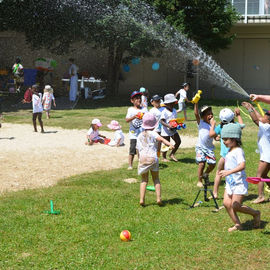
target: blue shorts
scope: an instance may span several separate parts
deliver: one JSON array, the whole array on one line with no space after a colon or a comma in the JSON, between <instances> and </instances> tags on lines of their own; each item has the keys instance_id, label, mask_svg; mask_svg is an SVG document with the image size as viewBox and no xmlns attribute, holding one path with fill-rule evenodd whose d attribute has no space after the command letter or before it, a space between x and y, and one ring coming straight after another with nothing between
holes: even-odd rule
<instances>
[{"instance_id":1,"label":"blue shorts","mask_svg":"<svg viewBox=\"0 0 270 270\"><path fill-rule=\"evenodd\" d=\"M196 152L196 163L206 162L208 164L216 164L216 160L215 156L214 151L202 147L196 146L195 150Z\"/></svg>"}]
</instances>

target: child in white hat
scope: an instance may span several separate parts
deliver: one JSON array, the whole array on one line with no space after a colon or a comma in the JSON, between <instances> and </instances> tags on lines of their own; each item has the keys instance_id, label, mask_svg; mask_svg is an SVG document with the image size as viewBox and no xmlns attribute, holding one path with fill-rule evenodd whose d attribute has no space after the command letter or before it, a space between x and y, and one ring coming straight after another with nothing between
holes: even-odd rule
<instances>
[{"instance_id":1,"label":"child in white hat","mask_svg":"<svg viewBox=\"0 0 270 270\"><path fill-rule=\"evenodd\" d=\"M120 146L124 146L124 135L121 129L121 125L116 120L112 120L107 126L108 126L108 128L115 131L114 134L114 139L109 142L108 145L110 146L114 146L118 147Z\"/></svg>"},{"instance_id":2,"label":"child in white hat","mask_svg":"<svg viewBox=\"0 0 270 270\"><path fill-rule=\"evenodd\" d=\"M52 102L53 102L54 107L56 107L55 98L53 94L53 89L50 85L46 85L44 89L44 92L42 100L43 108L45 110L47 119L51 118L50 117L50 113Z\"/></svg>"},{"instance_id":3,"label":"child in white hat","mask_svg":"<svg viewBox=\"0 0 270 270\"><path fill-rule=\"evenodd\" d=\"M175 156L175 154L179 147L181 143L181 140L179 135L176 129L170 126L170 120L178 118L177 117L177 113L175 109L174 110L174 106L177 102L177 100L174 95L175 94L168 94L164 96L164 99L165 109L162 111L160 119L161 127L161 136L169 142L171 137L173 139L175 143L174 148L171 152L169 156L172 160L176 162L178 161ZM164 162L168 162L170 160L167 160L166 155L167 152L163 152L163 160Z\"/></svg>"},{"instance_id":4,"label":"child in white hat","mask_svg":"<svg viewBox=\"0 0 270 270\"><path fill-rule=\"evenodd\" d=\"M87 145L92 145L99 142L99 143L104 144L104 139L107 137L100 134L99 133L99 129L102 125L99 119L95 118L97 119L93 119L91 123L91 126L87 133L87 141L84 143Z\"/></svg>"},{"instance_id":5,"label":"child in white hat","mask_svg":"<svg viewBox=\"0 0 270 270\"><path fill-rule=\"evenodd\" d=\"M241 147L241 126L237 123L231 123L224 126L221 132L221 136L224 143L227 148L229 148L229 151L225 157L225 164L224 169L219 172L220 176L226 178L226 185L224 195L224 199L223 203L226 209L234 224L235 225L227 230L230 232L242 229L241 224L237 212L248 214L253 216L254 220L254 227L259 229L260 223L260 211L255 210L247 206L242 205L243 200L244 196L248 194L248 184L246 180L245 167L245 159L244 152Z\"/></svg>"},{"instance_id":6,"label":"child in white hat","mask_svg":"<svg viewBox=\"0 0 270 270\"><path fill-rule=\"evenodd\" d=\"M158 146L158 142L161 142L168 146L170 146L173 150L174 146L170 142L160 136L154 129L158 123L156 119L154 114L150 113L146 113L143 117L143 121L142 128L145 130L141 133L140 133L137 139L137 143L136 147L139 153L138 174L142 176L142 181L140 187L140 205L145 207L145 197L146 187L148 183L148 175L150 170L155 187L157 199L157 203L162 206L161 195L161 187L159 177L159 164L157 154Z\"/></svg>"}]
</instances>

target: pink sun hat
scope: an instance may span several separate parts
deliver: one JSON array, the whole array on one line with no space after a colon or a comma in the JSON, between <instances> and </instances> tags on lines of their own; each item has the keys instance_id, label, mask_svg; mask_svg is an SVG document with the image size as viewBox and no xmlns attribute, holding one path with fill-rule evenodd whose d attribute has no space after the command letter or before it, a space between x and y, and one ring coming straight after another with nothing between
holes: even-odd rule
<instances>
[{"instance_id":1,"label":"pink sun hat","mask_svg":"<svg viewBox=\"0 0 270 270\"><path fill-rule=\"evenodd\" d=\"M121 129L121 126L118 121L114 120L113 119L110 123L110 124L107 125L107 127L113 130L116 130Z\"/></svg>"},{"instance_id":2,"label":"pink sun hat","mask_svg":"<svg viewBox=\"0 0 270 270\"><path fill-rule=\"evenodd\" d=\"M102 125L99 119L96 118L92 120L92 124L94 124L98 126L99 127L103 126Z\"/></svg>"},{"instance_id":3,"label":"pink sun hat","mask_svg":"<svg viewBox=\"0 0 270 270\"><path fill-rule=\"evenodd\" d=\"M150 113L145 113L142 119L143 121L142 128L145 129L154 129L156 126L158 122L157 121L154 114Z\"/></svg>"}]
</instances>

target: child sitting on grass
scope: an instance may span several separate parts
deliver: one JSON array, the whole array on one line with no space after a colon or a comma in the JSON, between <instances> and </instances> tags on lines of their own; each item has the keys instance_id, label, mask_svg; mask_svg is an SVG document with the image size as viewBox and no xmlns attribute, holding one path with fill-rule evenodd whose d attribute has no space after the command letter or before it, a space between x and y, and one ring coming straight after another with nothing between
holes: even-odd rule
<instances>
[{"instance_id":1,"label":"child sitting on grass","mask_svg":"<svg viewBox=\"0 0 270 270\"><path fill-rule=\"evenodd\" d=\"M93 144L98 142L102 144L104 144L104 138L107 138L99 133L99 129L102 125L99 119L93 119L91 125L91 126L87 133L87 141L84 143L87 145L93 145Z\"/></svg>"},{"instance_id":2,"label":"child sitting on grass","mask_svg":"<svg viewBox=\"0 0 270 270\"><path fill-rule=\"evenodd\" d=\"M202 106L199 114L198 106L197 102L194 105L194 112L198 126L199 131L199 135L195 150L196 152L196 161L198 165L198 181L197 186L201 188L203 187L202 178L205 182L209 182L209 173L215 168L216 162L214 151L213 138L217 136L214 134L210 134L210 128L214 129L215 125L215 121L213 117L212 107L206 105ZM208 165L204 173L205 166L206 162Z\"/></svg>"},{"instance_id":3,"label":"child sitting on grass","mask_svg":"<svg viewBox=\"0 0 270 270\"><path fill-rule=\"evenodd\" d=\"M257 171L256 177L265 178L269 178L267 175L270 169L270 111L266 111L264 116L261 116L251 104L247 102L243 102L242 105L244 107L248 110L253 121L259 128L258 137L258 147L260 154L260 158ZM258 185L258 197L252 202L257 204L265 202L264 189L264 182L259 182ZM266 183L269 185L270 187L270 183Z\"/></svg>"},{"instance_id":4,"label":"child sitting on grass","mask_svg":"<svg viewBox=\"0 0 270 270\"><path fill-rule=\"evenodd\" d=\"M109 142L108 145L110 146L114 146L118 147L120 146L124 146L124 135L121 129L121 125L119 125L118 121L114 120L112 120L110 124L107 125L109 129L113 130L115 131L114 135L114 139Z\"/></svg>"},{"instance_id":5,"label":"child sitting on grass","mask_svg":"<svg viewBox=\"0 0 270 270\"><path fill-rule=\"evenodd\" d=\"M175 154L179 147L181 143L181 139L176 129L176 128L171 127L170 122L170 120L178 118L177 117L177 113L175 109L174 108L175 103L176 104L177 100L173 94L168 94L164 96L164 99L165 109L162 111L160 119L161 125L161 136L169 142L171 137L173 139L175 143L174 148L171 152L169 156L172 160L176 162L178 161L175 156ZM168 163L169 159L168 161L166 157L167 152L163 152L163 161Z\"/></svg>"},{"instance_id":6,"label":"child sitting on grass","mask_svg":"<svg viewBox=\"0 0 270 270\"><path fill-rule=\"evenodd\" d=\"M230 123L234 123L234 119L236 115L239 124L240 124L241 128L244 128L245 126L243 123L242 117L241 117L239 108L235 108L235 112L228 108L225 108L220 111L219 117L221 122L219 125L215 127L211 126L210 131L210 136L213 135L218 136L218 138L220 138L222 129L225 125ZM221 146L220 151L220 159L218 163L217 168L216 174L214 182L213 194L215 198L218 198L218 191L221 180L221 178L219 174L220 171L224 169L224 167L225 157L229 150L224 144L222 139L220 139Z\"/></svg>"},{"instance_id":7,"label":"child sitting on grass","mask_svg":"<svg viewBox=\"0 0 270 270\"><path fill-rule=\"evenodd\" d=\"M141 97L142 93L137 91L133 91L131 95L130 100L133 105L132 107L129 107L127 113L126 118L126 122L130 124L129 130L130 146L129 151L129 155L128 164L129 162L128 170L132 170L134 157L136 154L136 147L137 139L138 135L142 132L142 115L147 112L146 108L141 107Z\"/></svg>"},{"instance_id":8,"label":"child sitting on grass","mask_svg":"<svg viewBox=\"0 0 270 270\"><path fill-rule=\"evenodd\" d=\"M146 113L143 117L143 121L142 128L145 130L139 134L137 141L137 148L139 153L139 157L138 174L142 176L142 181L140 187L140 205L145 207L145 197L146 187L148 183L148 175L150 170L155 187L157 200L158 205L162 205L161 194L161 187L159 177L159 164L157 154L158 142L161 142L168 146L170 146L173 150L174 146L171 143L163 138L156 132L154 130L157 124L157 121L153 113Z\"/></svg>"},{"instance_id":9,"label":"child sitting on grass","mask_svg":"<svg viewBox=\"0 0 270 270\"><path fill-rule=\"evenodd\" d=\"M229 151L225 157L225 164L224 169L219 172L220 176L226 178L226 185L224 195L224 199L223 203L226 209L234 224L235 225L227 230L230 232L242 229L241 224L237 212L248 214L253 216L254 220L254 227L259 229L260 223L260 211L255 210L247 206L242 205L243 199L246 194L247 196L248 188L248 184L246 180L245 167L245 158L244 153L241 147L241 126L237 123L231 123L224 126L221 132L221 136L225 146L229 148Z\"/></svg>"}]
</instances>

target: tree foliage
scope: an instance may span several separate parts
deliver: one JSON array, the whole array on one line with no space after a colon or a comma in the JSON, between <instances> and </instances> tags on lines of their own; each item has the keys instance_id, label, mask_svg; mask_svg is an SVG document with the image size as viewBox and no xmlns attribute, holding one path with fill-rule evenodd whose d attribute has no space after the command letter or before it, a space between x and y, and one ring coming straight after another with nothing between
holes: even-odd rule
<instances>
[{"instance_id":1,"label":"tree foliage","mask_svg":"<svg viewBox=\"0 0 270 270\"><path fill-rule=\"evenodd\" d=\"M232 6L229 1L225 0L183 0L179 1L173 0L147 0L147 2L155 6L158 13L162 14L169 23L174 26L188 37L196 42L208 53L217 52L221 49L227 48L236 36L230 33L230 29L237 21L239 17L237 13Z\"/></svg>"}]
</instances>

